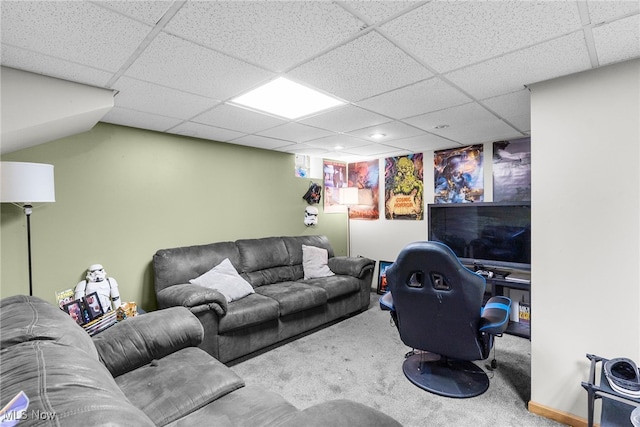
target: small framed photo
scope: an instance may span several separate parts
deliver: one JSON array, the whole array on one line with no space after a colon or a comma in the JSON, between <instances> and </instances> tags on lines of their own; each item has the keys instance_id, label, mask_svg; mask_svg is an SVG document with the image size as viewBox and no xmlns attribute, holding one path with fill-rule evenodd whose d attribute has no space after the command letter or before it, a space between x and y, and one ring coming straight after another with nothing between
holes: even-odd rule
<instances>
[{"instance_id":1,"label":"small framed photo","mask_svg":"<svg viewBox=\"0 0 640 427\"><path fill-rule=\"evenodd\" d=\"M82 325L86 323L83 311L83 305L81 300L76 300L71 302L64 305L64 311L68 313L78 325Z\"/></svg>"},{"instance_id":2,"label":"small framed photo","mask_svg":"<svg viewBox=\"0 0 640 427\"><path fill-rule=\"evenodd\" d=\"M96 291L84 297L84 302L89 314L90 319L94 319L104 314L104 310L101 306L99 297Z\"/></svg>"},{"instance_id":3,"label":"small framed photo","mask_svg":"<svg viewBox=\"0 0 640 427\"><path fill-rule=\"evenodd\" d=\"M377 287L377 294L385 294L388 290L386 275L387 269L394 263L387 261L379 261L379 267Z\"/></svg>"}]
</instances>

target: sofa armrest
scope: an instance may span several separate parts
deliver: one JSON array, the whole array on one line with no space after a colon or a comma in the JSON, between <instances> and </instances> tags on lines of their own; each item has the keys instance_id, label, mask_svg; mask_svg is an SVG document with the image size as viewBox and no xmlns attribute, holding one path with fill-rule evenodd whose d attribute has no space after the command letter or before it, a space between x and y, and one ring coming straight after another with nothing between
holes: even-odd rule
<instances>
[{"instance_id":1,"label":"sofa armrest","mask_svg":"<svg viewBox=\"0 0 640 427\"><path fill-rule=\"evenodd\" d=\"M124 320L94 336L93 341L100 359L114 377L125 373L187 347L196 347L203 341L204 331L201 323L186 307L173 307L140 315Z\"/></svg>"},{"instance_id":2,"label":"sofa armrest","mask_svg":"<svg viewBox=\"0 0 640 427\"><path fill-rule=\"evenodd\" d=\"M337 256L329 258L328 265L332 272L336 274L347 275L359 278L364 278L367 273L373 270L375 263L373 260L363 257L355 257Z\"/></svg>"},{"instance_id":3,"label":"sofa armrest","mask_svg":"<svg viewBox=\"0 0 640 427\"><path fill-rule=\"evenodd\" d=\"M501 296L496 296L489 299L483 308L480 323L480 331L494 335L498 335L504 332L508 326L511 301L509 298Z\"/></svg>"},{"instance_id":4,"label":"sofa armrest","mask_svg":"<svg viewBox=\"0 0 640 427\"><path fill-rule=\"evenodd\" d=\"M215 290L192 284L184 284L182 285L176 285L165 288L161 290L157 293L157 300L160 308L164 308L178 306L188 307L194 314L202 311L213 310L220 316L224 316L227 311L227 301L224 295Z\"/></svg>"}]
</instances>

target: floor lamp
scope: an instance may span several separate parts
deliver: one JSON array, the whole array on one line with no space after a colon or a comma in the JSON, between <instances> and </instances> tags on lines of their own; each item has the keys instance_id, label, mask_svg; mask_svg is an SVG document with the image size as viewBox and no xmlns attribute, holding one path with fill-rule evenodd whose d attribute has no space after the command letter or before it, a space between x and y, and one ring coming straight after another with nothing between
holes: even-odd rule
<instances>
[{"instance_id":1,"label":"floor lamp","mask_svg":"<svg viewBox=\"0 0 640 427\"><path fill-rule=\"evenodd\" d=\"M19 162L0 162L0 202L5 203L11 203L23 209L26 216L27 232L28 263L29 277L29 296L33 295L31 252L31 234L30 219L33 208L33 203L51 202L55 202L54 173L54 166L47 164Z\"/></svg>"},{"instance_id":2,"label":"floor lamp","mask_svg":"<svg viewBox=\"0 0 640 427\"><path fill-rule=\"evenodd\" d=\"M350 212L351 206L358 204L358 188L354 187L344 187L339 189L339 204L347 206L347 232L348 236L347 243L347 256L350 256Z\"/></svg>"}]
</instances>

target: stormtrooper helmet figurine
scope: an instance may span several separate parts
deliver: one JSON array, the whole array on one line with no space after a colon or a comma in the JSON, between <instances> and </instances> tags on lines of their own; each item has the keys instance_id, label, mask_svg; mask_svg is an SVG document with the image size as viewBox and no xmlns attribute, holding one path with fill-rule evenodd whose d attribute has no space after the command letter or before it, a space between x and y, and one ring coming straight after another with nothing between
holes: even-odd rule
<instances>
[{"instance_id":1,"label":"stormtrooper helmet figurine","mask_svg":"<svg viewBox=\"0 0 640 427\"><path fill-rule=\"evenodd\" d=\"M102 309L105 313L117 308L122 304L120 298L117 281L113 277L108 277L102 265L100 264L93 264L87 269L86 279L78 283L75 288L75 300L80 299L97 291Z\"/></svg>"},{"instance_id":2,"label":"stormtrooper helmet figurine","mask_svg":"<svg viewBox=\"0 0 640 427\"><path fill-rule=\"evenodd\" d=\"M319 214L318 208L317 208L313 206L309 206L305 208L305 212L304 223L306 226L310 226L317 225L318 221L318 212Z\"/></svg>"}]
</instances>

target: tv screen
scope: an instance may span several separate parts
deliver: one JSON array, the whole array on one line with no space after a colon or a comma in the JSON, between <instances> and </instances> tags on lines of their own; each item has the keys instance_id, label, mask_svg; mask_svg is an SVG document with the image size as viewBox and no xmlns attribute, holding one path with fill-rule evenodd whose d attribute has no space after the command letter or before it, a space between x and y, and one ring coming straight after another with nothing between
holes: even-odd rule
<instances>
[{"instance_id":1,"label":"tv screen","mask_svg":"<svg viewBox=\"0 0 640 427\"><path fill-rule=\"evenodd\" d=\"M485 269L500 268L530 270L531 258L531 219L530 202L516 202L512 203L474 203L452 204L432 204L428 206L428 240L443 242L452 249L464 264L481 266Z\"/></svg>"}]
</instances>

